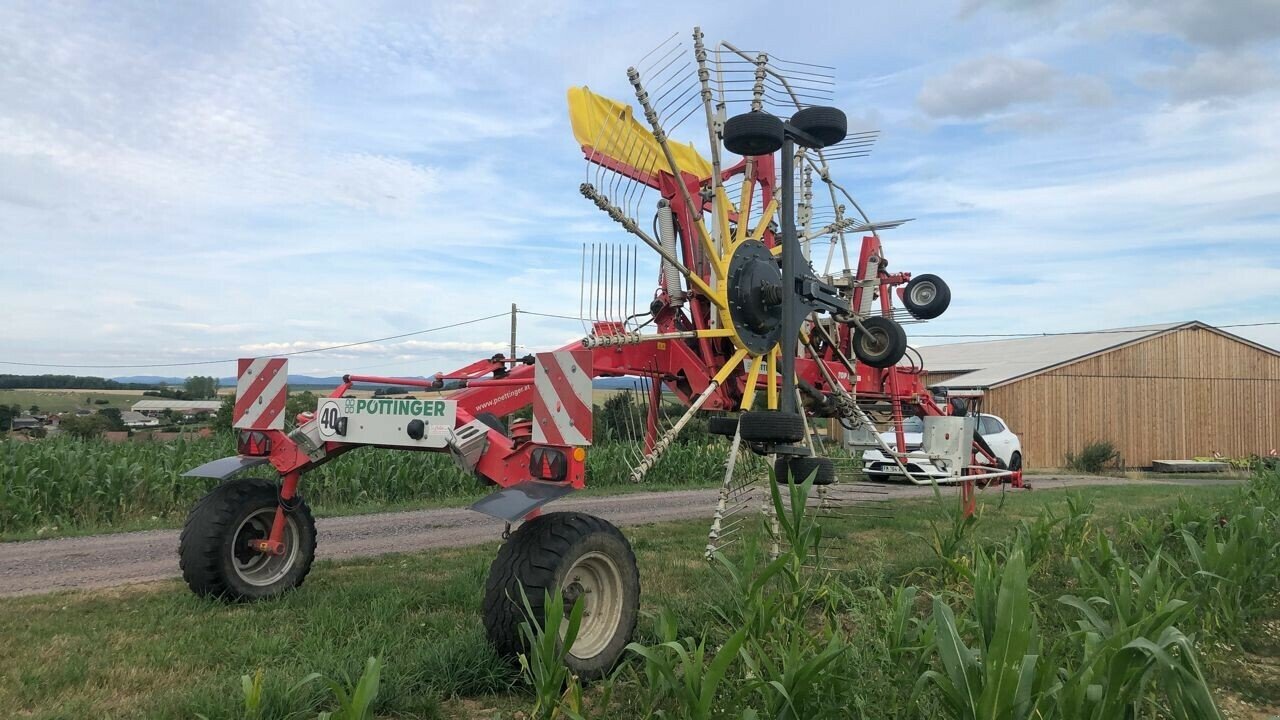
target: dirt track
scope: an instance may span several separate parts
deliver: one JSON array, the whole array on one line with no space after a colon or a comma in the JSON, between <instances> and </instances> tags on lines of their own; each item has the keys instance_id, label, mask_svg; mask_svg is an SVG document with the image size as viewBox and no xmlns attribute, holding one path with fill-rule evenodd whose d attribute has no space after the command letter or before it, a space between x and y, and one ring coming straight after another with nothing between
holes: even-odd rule
<instances>
[{"instance_id":1,"label":"dirt track","mask_svg":"<svg viewBox=\"0 0 1280 720\"><path fill-rule=\"evenodd\" d=\"M70 589L91 589L167 579L178 576L177 554L178 530L150 531L0 544L0 596L27 595ZM465 508L450 508L319 519L317 556L321 559L338 559L496 542L503 523ZM598 515L620 526L624 526L711 516L718 491L706 489L653 493L633 493L603 497L568 498L553 505L552 509L580 511ZM1038 490L1092 484L1141 481L1085 476L1036 476L1030 479ZM889 497L928 497L931 488L892 484L875 486Z\"/></svg>"}]
</instances>

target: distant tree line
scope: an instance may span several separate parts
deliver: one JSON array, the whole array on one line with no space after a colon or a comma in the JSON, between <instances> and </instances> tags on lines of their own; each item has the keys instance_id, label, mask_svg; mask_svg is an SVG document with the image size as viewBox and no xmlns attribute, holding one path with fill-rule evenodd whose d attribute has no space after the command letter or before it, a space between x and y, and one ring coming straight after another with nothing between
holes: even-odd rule
<instances>
[{"instance_id":1,"label":"distant tree line","mask_svg":"<svg viewBox=\"0 0 1280 720\"><path fill-rule=\"evenodd\" d=\"M91 390L143 390L148 395L176 399L204 399L216 397L219 384L218 378L208 376L193 376L186 379L181 389L172 389L162 385L139 383L122 383L102 377L46 374L42 375L24 375L0 374L0 389L68 389Z\"/></svg>"},{"instance_id":2,"label":"distant tree line","mask_svg":"<svg viewBox=\"0 0 1280 720\"><path fill-rule=\"evenodd\" d=\"M210 376L193 376L186 379L182 388L178 389L165 386L157 389L148 390L142 393L146 396L183 400L195 400L216 398L219 385L218 379Z\"/></svg>"},{"instance_id":3,"label":"distant tree line","mask_svg":"<svg viewBox=\"0 0 1280 720\"><path fill-rule=\"evenodd\" d=\"M43 375L24 375L0 374L0 389L73 389L96 390L132 390L155 389L156 385L133 383L122 383L101 377L47 374Z\"/></svg>"}]
</instances>

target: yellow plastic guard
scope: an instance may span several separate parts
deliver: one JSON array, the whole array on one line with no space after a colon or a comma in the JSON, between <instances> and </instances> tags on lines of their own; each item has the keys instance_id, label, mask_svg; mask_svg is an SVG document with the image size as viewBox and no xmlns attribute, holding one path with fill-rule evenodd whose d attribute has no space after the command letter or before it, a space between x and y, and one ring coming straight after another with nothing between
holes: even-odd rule
<instances>
[{"instance_id":1,"label":"yellow plastic guard","mask_svg":"<svg viewBox=\"0 0 1280 720\"><path fill-rule=\"evenodd\" d=\"M571 125L576 141L615 161L646 172L671 171L660 146L651 131L635 120L631 106L594 93L584 86L569 88L568 100ZM681 144L668 139L668 144L680 170L704 180L709 179L712 171L710 163L690 144Z\"/></svg>"}]
</instances>

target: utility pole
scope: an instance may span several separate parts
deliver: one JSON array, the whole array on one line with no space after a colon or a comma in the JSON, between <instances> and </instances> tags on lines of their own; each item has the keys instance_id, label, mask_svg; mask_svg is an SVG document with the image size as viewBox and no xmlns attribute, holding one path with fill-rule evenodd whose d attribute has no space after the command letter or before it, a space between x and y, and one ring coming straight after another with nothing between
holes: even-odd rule
<instances>
[{"instance_id":1,"label":"utility pole","mask_svg":"<svg viewBox=\"0 0 1280 720\"><path fill-rule=\"evenodd\" d=\"M511 309L510 332L510 353L509 358L514 360L517 356L516 354L517 342L517 317L518 311L516 303L511 303Z\"/></svg>"}]
</instances>

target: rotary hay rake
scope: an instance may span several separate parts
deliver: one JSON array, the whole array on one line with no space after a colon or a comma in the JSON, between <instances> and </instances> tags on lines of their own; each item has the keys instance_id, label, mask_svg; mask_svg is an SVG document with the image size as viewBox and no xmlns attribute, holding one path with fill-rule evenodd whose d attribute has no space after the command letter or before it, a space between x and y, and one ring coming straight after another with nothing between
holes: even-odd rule
<instances>
[{"instance_id":1,"label":"rotary hay rake","mask_svg":"<svg viewBox=\"0 0 1280 720\"><path fill-rule=\"evenodd\" d=\"M278 357L240 360L235 415L239 453L187 472L223 481L191 510L178 548L184 578L195 593L236 601L270 598L302 584L315 554L315 524L299 489L302 474L362 445L446 453L496 490L472 507L506 522L505 540L485 584L484 616L488 637L501 653L521 651L522 593L538 615L549 592L584 604L584 624L565 661L583 678L599 677L614 665L633 632L639 605L639 577L626 537L607 521L581 513L542 513L544 505L584 486L586 449L592 442L592 378L630 376L649 407L632 477L639 482L697 412L710 413L711 432L730 437L731 448L706 548L708 556L733 542L749 508L772 506L753 501L768 457L780 484L812 478L815 512L829 517L876 513L885 491L861 481L860 468L837 469L808 425L816 418L839 422L847 449L877 448L917 485L939 482L912 474L906 463L903 417L924 417L924 461L946 471L971 512L975 481L1021 480L1020 471L1004 469L975 431L974 418L937 403L922 384L920 363L910 353L902 323L938 317L947 307L951 293L937 276L889 272L878 233L907 221L873 222L832 174L832 164L869 154L876 132L848 133L844 113L832 107L834 80L828 69L743 50L725 41L708 49L698 28L689 47L674 35L626 72L638 108L576 87L567 93L571 125L589 168L580 192L656 255L657 286L645 307L639 302L640 245L583 247L583 339L560 350L513 358L497 355L429 380L353 375L286 431L287 363ZM443 390L447 382L460 389L423 398L394 400L346 397L355 382ZM708 159L695 145L676 143L670 135L696 116L705 126ZM686 409L667 424L657 411L666 390ZM241 475L269 464L279 481ZM880 439L883 426L895 432L896 448ZM532 406L532 419L516 419L515 413ZM818 273L812 260L826 251Z\"/></svg>"}]
</instances>

